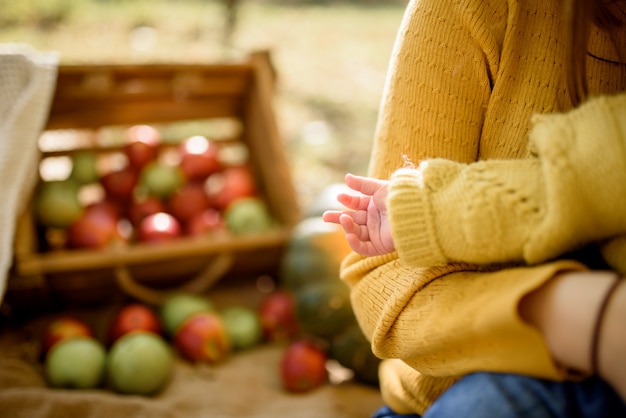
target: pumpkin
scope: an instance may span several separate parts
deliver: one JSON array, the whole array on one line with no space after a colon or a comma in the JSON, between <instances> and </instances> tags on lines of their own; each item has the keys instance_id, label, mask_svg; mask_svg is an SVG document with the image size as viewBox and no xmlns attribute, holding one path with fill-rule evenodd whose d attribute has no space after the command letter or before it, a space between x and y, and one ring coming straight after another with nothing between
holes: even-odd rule
<instances>
[{"instance_id":1,"label":"pumpkin","mask_svg":"<svg viewBox=\"0 0 626 418\"><path fill-rule=\"evenodd\" d=\"M301 288L294 293L296 304L296 318L302 332L312 336L328 340L337 335L356 322L350 301L348 287L340 281L324 281L316 283L311 283Z\"/></svg>"},{"instance_id":2,"label":"pumpkin","mask_svg":"<svg viewBox=\"0 0 626 418\"><path fill-rule=\"evenodd\" d=\"M351 250L346 240L342 228L338 225L325 222L321 217L310 217L302 220L295 226L293 230L280 263L280 282L287 289L294 292L308 284L323 281L338 281L340 265L343 259Z\"/></svg>"}]
</instances>

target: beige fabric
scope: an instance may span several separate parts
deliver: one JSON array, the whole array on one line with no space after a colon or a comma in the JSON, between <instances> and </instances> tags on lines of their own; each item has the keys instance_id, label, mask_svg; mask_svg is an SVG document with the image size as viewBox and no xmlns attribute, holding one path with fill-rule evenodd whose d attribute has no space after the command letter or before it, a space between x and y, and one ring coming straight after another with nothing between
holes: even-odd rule
<instances>
[{"instance_id":1,"label":"beige fabric","mask_svg":"<svg viewBox=\"0 0 626 418\"><path fill-rule=\"evenodd\" d=\"M16 44L0 44L0 197L1 203L0 208L0 290L0 302L6 289L7 274L12 262L13 250L13 239L17 218L34 186L37 178L39 154L37 142L46 120L55 85L58 57L54 52L39 52L26 45Z\"/></svg>"}]
</instances>

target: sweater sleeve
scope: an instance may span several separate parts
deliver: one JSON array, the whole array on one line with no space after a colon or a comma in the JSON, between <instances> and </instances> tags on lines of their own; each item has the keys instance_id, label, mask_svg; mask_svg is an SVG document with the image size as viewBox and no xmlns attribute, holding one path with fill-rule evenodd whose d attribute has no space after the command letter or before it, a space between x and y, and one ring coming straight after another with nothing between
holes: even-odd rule
<instances>
[{"instance_id":1,"label":"sweater sleeve","mask_svg":"<svg viewBox=\"0 0 626 418\"><path fill-rule=\"evenodd\" d=\"M591 242L603 240L626 232L626 195L623 191L626 178L626 94L596 98L570 113L536 116L530 137L537 156L528 160L484 161L468 164L436 159L424 161L418 169L399 169L392 177L388 203L392 230L399 256L408 263L418 266L443 265L451 261L485 264L514 261L524 261L532 264L542 262Z\"/></svg>"}]
</instances>

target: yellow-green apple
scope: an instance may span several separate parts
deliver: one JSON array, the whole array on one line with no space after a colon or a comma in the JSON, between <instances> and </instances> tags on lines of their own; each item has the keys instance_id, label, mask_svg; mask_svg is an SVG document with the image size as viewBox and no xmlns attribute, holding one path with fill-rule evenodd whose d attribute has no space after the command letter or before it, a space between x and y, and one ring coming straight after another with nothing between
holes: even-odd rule
<instances>
[{"instance_id":1,"label":"yellow-green apple","mask_svg":"<svg viewBox=\"0 0 626 418\"><path fill-rule=\"evenodd\" d=\"M174 358L171 348L161 336L148 331L135 331L124 335L115 342L109 351L107 366L107 380L114 391L124 394L147 395L152 395L164 388L169 381L173 370Z\"/></svg>"},{"instance_id":2,"label":"yellow-green apple","mask_svg":"<svg viewBox=\"0 0 626 418\"><path fill-rule=\"evenodd\" d=\"M67 180L58 180L42 182L37 187L35 195L35 206L36 218L41 225L48 227L66 228L77 219L79 218L83 211L83 207L79 199L79 195L80 185L74 180L69 179Z\"/></svg>"},{"instance_id":3,"label":"yellow-green apple","mask_svg":"<svg viewBox=\"0 0 626 418\"><path fill-rule=\"evenodd\" d=\"M221 310L221 316L223 321L233 350L241 350L258 345L262 341L263 335L263 330L258 312L253 309L243 306L232 306Z\"/></svg>"},{"instance_id":4,"label":"yellow-green apple","mask_svg":"<svg viewBox=\"0 0 626 418\"><path fill-rule=\"evenodd\" d=\"M102 343L92 337L79 336L66 339L54 345L48 353L45 359L45 374L49 385L56 388L88 389L97 387L102 381L106 365L106 351Z\"/></svg>"},{"instance_id":5,"label":"yellow-green apple","mask_svg":"<svg viewBox=\"0 0 626 418\"><path fill-rule=\"evenodd\" d=\"M271 229L275 224L267 206L262 199L255 197L246 197L237 199L229 204L224 213L224 218L227 229L234 234L239 235L253 234L265 232Z\"/></svg>"},{"instance_id":6,"label":"yellow-green apple","mask_svg":"<svg viewBox=\"0 0 626 418\"><path fill-rule=\"evenodd\" d=\"M141 172L139 185L141 189L150 195L156 196L162 199L166 199L176 191L184 182L184 178L179 167L174 165L168 164L157 160L150 163L143 168Z\"/></svg>"},{"instance_id":7,"label":"yellow-green apple","mask_svg":"<svg viewBox=\"0 0 626 418\"><path fill-rule=\"evenodd\" d=\"M98 156L96 152L89 150L82 150L74 152L71 156L72 170L71 168L70 178L82 185L93 183L95 183L99 180L100 174L98 168Z\"/></svg>"}]
</instances>

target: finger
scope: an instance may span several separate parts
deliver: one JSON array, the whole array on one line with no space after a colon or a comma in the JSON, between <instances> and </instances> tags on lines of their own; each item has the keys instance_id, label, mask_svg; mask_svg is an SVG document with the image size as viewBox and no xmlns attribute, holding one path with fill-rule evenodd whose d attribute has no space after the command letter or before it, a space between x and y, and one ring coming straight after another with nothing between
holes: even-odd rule
<instances>
[{"instance_id":1,"label":"finger","mask_svg":"<svg viewBox=\"0 0 626 418\"><path fill-rule=\"evenodd\" d=\"M372 197L368 196L357 196L344 193L340 193L337 197L338 202L350 209L355 210L366 210Z\"/></svg>"},{"instance_id":2,"label":"finger","mask_svg":"<svg viewBox=\"0 0 626 418\"><path fill-rule=\"evenodd\" d=\"M339 211L332 211L328 210L330 211L325 211L322 215L322 219L326 222L332 223L339 224L339 220L340 216L345 212Z\"/></svg>"},{"instance_id":3,"label":"finger","mask_svg":"<svg viewBox=\"0 0 626 418\"><path fill-rule=\"evenodd\" d=\"M369 177L358 176L348 173L345 177L346 185L354 190L358 191L364 194L370 196L372 195L387 183L386 181Z\"/></svg>"}]
</instances>

